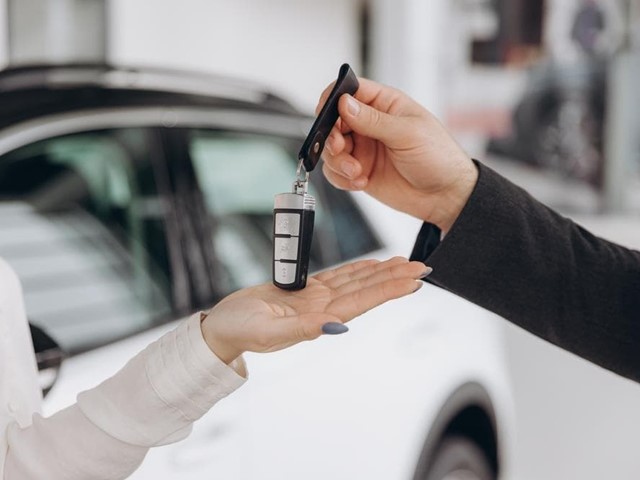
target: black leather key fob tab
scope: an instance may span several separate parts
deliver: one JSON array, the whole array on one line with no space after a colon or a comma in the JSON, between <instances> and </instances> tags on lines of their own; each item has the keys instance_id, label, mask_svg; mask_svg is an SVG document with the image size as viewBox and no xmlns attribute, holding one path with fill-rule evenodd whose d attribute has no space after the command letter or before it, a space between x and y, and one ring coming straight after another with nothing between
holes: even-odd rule
<instances>
[{"instance_id":1,"label":"black leather key fob tab","mask_svg":"<svg viewBox=\"0 0 640 480\"><path fill-rule=\"evenodd\" d=\"M321 157L325 142L339 116L338 111L338 102L341 96L346 93L351 95L355 94L359 86L359 83L355 74L348 64L343 64L340 69L338 77L334 87L330 93L327 100L316 119L299 153L298 158L302 161L304 168L307 172L311 172L316 166Z\"/></svg>"}]
</instances>

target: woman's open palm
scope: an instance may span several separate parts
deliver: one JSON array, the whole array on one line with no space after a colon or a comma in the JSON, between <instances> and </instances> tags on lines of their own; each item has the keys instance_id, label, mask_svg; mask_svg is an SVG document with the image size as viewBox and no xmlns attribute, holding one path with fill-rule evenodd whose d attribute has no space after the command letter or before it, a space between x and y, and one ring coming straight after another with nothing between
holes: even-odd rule
<instances>
[{"instance_id":1,"label":"woman's open palm","mask_svg":"<svg viewBox=\"0 0 640 480\"><path fill-rule=\"evenodd\" d=\"M359 261L309 277L306 288L293 292L282 290L270 284L266 284L241 290L225 298L208 314L202 326L205 339L214 352L223 360L229 362L245 351L270 352L286 348L299 342L316 338L323 333L323 325L330 323L343 324L373 308L386 302L409 294L418 290L423 282L416 281L431 271L422 262L411 262L399 256L386 261L369 260Z\"/></svg>"}]
</instances>

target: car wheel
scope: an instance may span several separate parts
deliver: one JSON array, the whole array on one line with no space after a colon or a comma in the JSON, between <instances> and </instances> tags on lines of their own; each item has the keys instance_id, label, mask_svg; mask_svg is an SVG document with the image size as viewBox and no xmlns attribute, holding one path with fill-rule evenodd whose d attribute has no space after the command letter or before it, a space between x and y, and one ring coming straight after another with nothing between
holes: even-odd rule
<instances>
[{"instance_id":1,"label":"car wheel","mask_svg":"<svg viewBox=\"0 0 640 480\"><path fill-rule=\"evenodd\" d=\"M556 105L541 118L538 133L535 138L536 162L541 165L566 177L578 179L599 187L602 179L603 162L601 124L596 113L590 103L587 95L576 93L560 100Z\"/></svg>"},{"instance_id":2,"label":"car wheel","mask_svg":"<svg viewBox=\"0 0 640 480\"><path fill-rule=\"evenodd\" d=\"M439 447L436 451L431 466L423 480L495 480L497 477L491 466L487 457L483 451L477 444L465 437L459 436L449 436L444 439Z\"/></svg>"}]
</instances>

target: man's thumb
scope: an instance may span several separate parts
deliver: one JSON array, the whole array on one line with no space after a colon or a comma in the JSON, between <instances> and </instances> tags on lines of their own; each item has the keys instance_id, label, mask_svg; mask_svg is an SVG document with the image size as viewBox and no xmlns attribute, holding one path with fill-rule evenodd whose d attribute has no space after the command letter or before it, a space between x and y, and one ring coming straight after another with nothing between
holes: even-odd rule
<instances>
[{"instance_id":1,"label":"man's thumb","mask_svg":"<svg viewBox=\"0 0 640 480\"><path fill-rule=\"evenodd\" d=\"M381 141L387 145L396 144L402 138L404 131L401 119L380 111L359 101L350 95L345 94L340 98L339 105L339 112L342 119L352 130L359 134Z\"/></svg>"}]
</instances>

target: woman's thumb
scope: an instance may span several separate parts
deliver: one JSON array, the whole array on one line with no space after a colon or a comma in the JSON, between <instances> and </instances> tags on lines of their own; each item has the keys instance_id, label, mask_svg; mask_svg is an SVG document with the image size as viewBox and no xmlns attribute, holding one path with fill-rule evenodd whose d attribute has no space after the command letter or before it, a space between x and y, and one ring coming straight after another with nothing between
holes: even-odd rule
<instances>
[{"instance_id":1,"label":"woman's thumb","mask_svg":"<svg viewBox=\"0 0 640 480\"><path fill-rule=\"evenodd\" d=\"M381 141L387 145L396 144L402 137L404 130L401 119L378 110L359 101L350 95L344 93L339 101L339 112L342 119L352 130L359 134Z\"/></svg>"}]
</instances>

